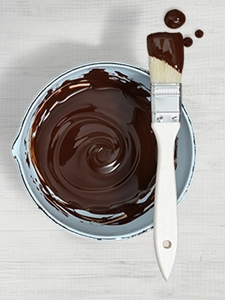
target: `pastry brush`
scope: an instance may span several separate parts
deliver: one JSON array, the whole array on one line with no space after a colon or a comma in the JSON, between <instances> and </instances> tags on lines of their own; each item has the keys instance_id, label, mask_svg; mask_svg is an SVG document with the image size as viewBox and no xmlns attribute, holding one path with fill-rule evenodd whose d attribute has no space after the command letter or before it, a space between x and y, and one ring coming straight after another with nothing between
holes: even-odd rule
<instances>
[{"instance_id":1,"label":"pastry brush","mask_svg":"<svg viewBox=\"0 0 225 300\"><path fill-rule=\"evenodd\" d=\"M148 35L147 40L147 45L149 57L149 67L151 83L150 85L151 89L152 129L155 135L157 143L157 151L158 155L157 160L156 185L155 192L154 215L154 244L157 261L162 274L165 280L168 280L170 274L175 260L177 245L178 226L177 215L177 195L175 171L174 156L175 141L180 127L181 109L181 75L183 67L183 36L179 33L172 33L162 32Z\"/></svg>"}]
</instances>

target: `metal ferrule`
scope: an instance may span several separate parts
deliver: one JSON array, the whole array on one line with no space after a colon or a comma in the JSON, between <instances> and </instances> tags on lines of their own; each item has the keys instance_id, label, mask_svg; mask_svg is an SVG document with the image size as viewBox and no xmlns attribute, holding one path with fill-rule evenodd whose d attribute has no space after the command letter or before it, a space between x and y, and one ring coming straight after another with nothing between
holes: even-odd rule
<instances>
[{"instance_id":1,"label":"metal ferrule","mask_svg":"<svg viewBox=\"0 0 225 300\"><path fill-rule=\"evenodd\" d=\"M181 112L181 83L169 84L164 84L152 83L151 86L151 99L152 117L152 121L153 123L158 122L180 122Z\"/></svg>"}]
</instances>

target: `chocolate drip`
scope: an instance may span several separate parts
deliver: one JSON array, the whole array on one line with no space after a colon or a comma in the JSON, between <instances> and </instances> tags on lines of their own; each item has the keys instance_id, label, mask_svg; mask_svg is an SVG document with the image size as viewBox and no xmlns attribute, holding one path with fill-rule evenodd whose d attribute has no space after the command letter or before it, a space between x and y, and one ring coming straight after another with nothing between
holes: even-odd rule
<instances>
[{"instance_id":1,"label":"chocolate drip","mask_svg":"<svg viewBox=\"0 0 225 300\"><path fill-rule=\"evenodd\" d=\"M201 30L199 29L195 31L195 36L198 38L202 38L204 34L205 33Z\"/></svg>"},{"instance_id":2,"label":"chocolate drip","mask_svg":"<svg viewBox=\"0 0 225 300\"><path fill-rule=\"evenodd\" d=\"M141 215L151 208L153 204L157 149L154 135L151 129L151 108L149 100L149 91L144 87L121 73L110 74L103 69L93 69L79 79L64 82L61 86L54 91L50 90L38 109L31 129L30 142L31 162L34 166L41 182L40 189L50 203L57 209L66 215L71 214L83 219L100 223L117 225L129 222Z\"/></svg>"},{"instance_id":3,"label":"chocolate drip","mask_svg":"<svg viewBox=\"0 0 225 300\"><path fill-rule=\"evenodd\" d=\"M169 11L168 11L165 16L164 19L165 24L170 28L172 29L176 29L180 27L185 23L186 19L186 17L184 13L177 9L173 9Z\"/></svg>"},{"instance_id":4,"label":"chocolate drip","mask_svg":"<svg viewBox=\"0 0 225 300\"><path fill-rule=\"evenodd\" d=\"M158 32L160 33L156 33L148 35L147 40L147 46L149 55L158 59L166 62L167 63L179 72L182 73L183 66L184 60L183 41L183 37L181 33L176 33Z\"/></svg>"},{"instance_id":5,"label":"chocolate drip","mask_svg":"<svg viewBox=\"0 0 225 300\"><path fill-rule=\"evenodd\" d=\"M185 37L183 41L184 46L187 47L188 47L192 46L193 42L193 39L190 37Z\"/></svg>"}]
</instances>

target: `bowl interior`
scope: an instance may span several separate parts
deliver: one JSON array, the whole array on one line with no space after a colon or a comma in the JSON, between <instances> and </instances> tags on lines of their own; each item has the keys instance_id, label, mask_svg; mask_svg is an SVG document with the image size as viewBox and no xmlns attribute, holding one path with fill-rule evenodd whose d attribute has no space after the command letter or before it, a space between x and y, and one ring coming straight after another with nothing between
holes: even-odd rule
<instances>
[{"instance_id":1,"label":"bowl interior","mask_svg":"<svg viewBox=\"0 0 225 300\"><path fill-rule=\"evenodd\" d=\"M134 236L148 230L153 227L153 221L154 207L141 216L129 223L121 225L103 225L82 220L72 215L66 216L54 208L45 198L38 188L39 183L37 175L32 164L28 163L29 149L28 150L30 128L33 121L35 111L40 103L41 103L50 89L56 90L61 84L67 80L75 79L80 77L89 71L94 68L99 68L104 69L108 72L113 74L117 71L126 75L130 78L142 84L150 89L150 82L149 73L142 69L132 66L119 63L94 63L78 67L67 72L55 79L46 86L34 100L27 112L22 123L21 129L13 145L12 152L18 163L21 175L27 189L36 204L54 221L68 230L81 235L88 237L100 239L119 239ZM190 184L193 173L195 162L195 142L193 129L188 114L182 104L182 110L181 127L178 134L178 150L176 176L177 186L178 204L182 199Z\"/></svg>"}]
</instances>

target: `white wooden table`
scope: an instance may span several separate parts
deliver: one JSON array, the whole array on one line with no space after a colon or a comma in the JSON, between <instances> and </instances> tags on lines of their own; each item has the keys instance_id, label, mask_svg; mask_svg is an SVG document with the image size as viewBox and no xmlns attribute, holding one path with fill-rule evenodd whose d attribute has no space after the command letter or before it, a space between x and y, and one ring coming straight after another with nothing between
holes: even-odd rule
<instances>
[{"instance_id":1,"label":"white wooden table","mask_svg":"<svg viewBox=\"0 0 225 300\"><path fill-rule=\"evenodd\" d=\"M134 0L95 1L57 0L1 0L0 11L0 188L0 300L103 299L111 300L119 299L126 300L149 299L206 300L225 299L225 129L225 20L225 2L221 0L178 1ZM17 133L24 114L32 99L47 82L68 69L87 62L107 60L124 62L147 68L148 64L145 40L148 33L167 30L163 22L164 15L167 10L175 7L180 9L186 14L187 22L180 30L183 34L191 36L194 41L193 46L185 49L185 65L183 75L183 101L191 118L195 131L197 146L197 159L194 177L188 192L178 209L179 215L179 244L175 265L168 283L163 280L157 265L154 253L152 231L128 240L109 242L94 241L70 234L46 217L34 204L23 185L11 153L11 145ZM202 39L194 38L194 31L199 28L206 32Z\"/></svg>"}]
</instances>

